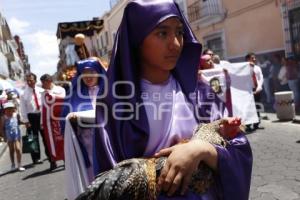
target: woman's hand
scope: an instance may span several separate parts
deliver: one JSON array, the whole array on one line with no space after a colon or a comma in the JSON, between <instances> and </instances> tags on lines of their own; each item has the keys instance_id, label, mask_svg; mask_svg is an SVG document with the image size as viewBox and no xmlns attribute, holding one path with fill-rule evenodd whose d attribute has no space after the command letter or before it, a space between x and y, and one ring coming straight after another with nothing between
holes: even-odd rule
<instances>
[{"instance_id":1,"label":"woman's hand","mask_svg":"<svg viewBox=\"0 0 300 200\"><path fill-rule=\"evenodd\" d=\"M200 162L204 162L214 169L216 169L217 163L217 153L215 148L211 144L204 141L198 140L193 140L184 144L179 144L169 148L163 149L154 155L155 157L168 156L166 163L163 168L160 176L158 182L158 190L162 190L166 192L168 196L172 196L181 186L180 192L182 196L187 190L193 174L198 168Z\"/></svg>"},{"instance_id":2,"label":"woman's hand","mask_svg":"<svg viewBox=\"0 0 300 200\"><path fill-rule=\"evenodd\" d=\"M70 113L68 116L68 120L69 120L72 127L75 132L76 132L76 131L78 127L78 116L74 113Z\"/></svg>"},{"instance_id":3,"label":"woman's hand","mask_svg":"<svg viewBox=\"0 0 300 200\"><path fill-rule=\"evenodd\" d=\"M70 122L75 123L77 123L77 115L75 113L71 113L70 112L69 117Z\"/></svg>"}]
</instances>

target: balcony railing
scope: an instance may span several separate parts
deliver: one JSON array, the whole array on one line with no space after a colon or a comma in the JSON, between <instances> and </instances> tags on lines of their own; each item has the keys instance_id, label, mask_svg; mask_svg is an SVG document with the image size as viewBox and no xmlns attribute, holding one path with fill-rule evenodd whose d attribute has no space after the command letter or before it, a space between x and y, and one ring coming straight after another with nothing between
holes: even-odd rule
<instances>
[{"instance_id":1,"label":"balcony railing","mask_svg":"<svg viewBox=\"0 0 300 200\"><path fill-rule=\"evenodd\" d=\"M206 23L209 21L214 21L214 23L216 19L221 20L225 16L225 12L222 5L221 0L196 0L194 3L189 6L188 7L188 13L189 19L191 23L195 22Z\"/></svg>"}]
</instances>

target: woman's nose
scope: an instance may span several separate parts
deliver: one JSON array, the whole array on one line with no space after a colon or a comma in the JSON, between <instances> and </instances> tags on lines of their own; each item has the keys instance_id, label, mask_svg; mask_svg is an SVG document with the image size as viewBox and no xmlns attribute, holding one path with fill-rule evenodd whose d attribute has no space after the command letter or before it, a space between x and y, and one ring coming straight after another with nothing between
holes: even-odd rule
<instances>
[{"instance_id":1,"label":"woman's nose","mask_svg":"<svg viewBox=\"0 0 300 200\"><path fill-rule=\"evenodd\" d=\"M171 36L169 43L169 48L172 50L179 50L181 46L181 38L178 37L177 38L175 34Z\"/></svg>"}]
</instances>

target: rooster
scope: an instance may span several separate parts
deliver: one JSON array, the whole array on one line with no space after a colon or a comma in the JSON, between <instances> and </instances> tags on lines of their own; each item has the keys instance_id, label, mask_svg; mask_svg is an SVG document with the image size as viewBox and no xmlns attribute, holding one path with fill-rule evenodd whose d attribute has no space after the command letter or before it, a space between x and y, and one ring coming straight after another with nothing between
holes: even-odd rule
<instances>
[{"instance_id":1,"label":"rooster","mask_svg":"<svg viewBox=\"0 0 300 200\"><path fill-rule=\"evenodd\" d=\"M112 169L99 174L87 189L87 190L76 198L76 200L153 200L157 199L159 193L156 186L160 173L168 157L161 157L159 158L134 158L122 161L119 163ZM228 144L228 140L234 138L238 133L244 129L239 118L226 118L206 124L200 124L193 133L191 140L203 140L215 145L219 145L224 147ZM193 175L188 188L195 193L201 194L207 191L214 182L214 171L204 163L200 163L197 171Z\"/></svg>"}]
</instances>

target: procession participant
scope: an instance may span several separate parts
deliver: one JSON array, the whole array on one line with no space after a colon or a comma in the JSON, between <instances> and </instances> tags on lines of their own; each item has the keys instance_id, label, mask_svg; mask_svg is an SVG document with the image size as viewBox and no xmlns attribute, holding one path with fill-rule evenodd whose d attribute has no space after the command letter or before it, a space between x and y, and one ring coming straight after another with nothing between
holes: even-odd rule
<instances>
[{"instance_id":1,"label":"procession participant","mask_svg":"<svg viewBox=\"0 0 300 200\"><path fill-rule=\"evenodd\" d=\"M83 60L76 62L77 73L72 80L72 86L69 97L65 99L62 117L69 121L65 122L61 123L63 128L65 144L65 162L67 178L67 182L74 184L72 178L77 175L72 174L72 170L78 163L71 164L76 161L72 157L73 153L78 153L76 157L81 156L84 160L84 167L82 167L83 173L87 174L87 182L91 182L94 178L93 167L93 128L86 127L82 127L79 120L79 115L86 111L91 112L95 118L96 98L103 93L104 87L104 79L106 72L98 60L94 58L90 58ZM79 145L79 149L74 149L74 146L72 138L76 138L75 143ZM75 152L70 152L69 147L73 148L71 151L77 151ZM69 122L72 127L68 127Z\"/></svg>"},{"instance_id":2,"label":"procession participant","mask_svg":"<svg viewBox=\"0 0 300 200\"><path fill-rule=\"evenodd\" d=\"M54 84L52 76L48 74L43 74L40 78L44 91L42 94L42 108L41 113L44 137L45 137L47 146L45 146L50 154L50 170L53 170L57 168L56 160L64 160L63 145L63 140L61 132L59 125L60 124L58 120L55 120L56 117L59 117L61 111L60 106L55 106L62 101L66 94L65 89L60 86Z\"/></svg>"},{"instance_id":3,"label":"procession participant","mask_svg":"<svg viewBox=\"0 0 300 200\"><path fill-rule=\"evenodd\" d=\"M207 54L206 55L202 55L200 59L199 67L197 67L201 70L210 69L214 68L214 63L211 56Z\"/></svg>"},{"instance_id":4,"label":"procession participant","mask_svg":"<svg viewBox=\"0 0 300 200\"><path fill-rule=\"evenodd\" d=\"M245 56L245 61L249 62L250 64L250 72L252 79L252 85L254 98L256 105L256 110L259 121L257 123L251 124L247 124L246 127L247 127L246 131L250 132L260 128L261 129L263 129L264 128L259 126L261 121L260 116L261 102L261 93L263 89L263 83L264 79L261 68L257 65L256 64L256 56L252 51ZM250 126L254 125L253 126L253 127Z\"/></svg>"},{"instance_id":5,"label":"procession participant","mask_svg":"<svg viewBox=\"0 0 300 200\"><path fill-rule=\"evenodd\" d=\"M252 155L250 146L245 136L241 134L229 141L229 145L225 148L202 141L201 144L192 142L169 147L184 139L192 137L193 130L198 123L213 121L224 116L224 107L222 103L214 94L210 87L197 81L197 69L201 52L201 46L197 41L177 4L172 0L136 0L128 3L124 11L124 15L117 34L108 72L108 97L98 100L104 105L97 105L96 122L100 127L95 134L95 157L99 164L95 172L102 172L110 169L117 163L125 159L147 156L168 156L158 184L160 189L166 193L169 197L159 195L159 199L218 199L247 200L249 195L252 163ZM200 162L204 162L217 172L215 179L216 183L204 194L199 196L189 191L187 187L192 175ZM174 192L178 190L183 197ZM197 95L193 95L195 91Z\"/></svg>"}]
</instances>

